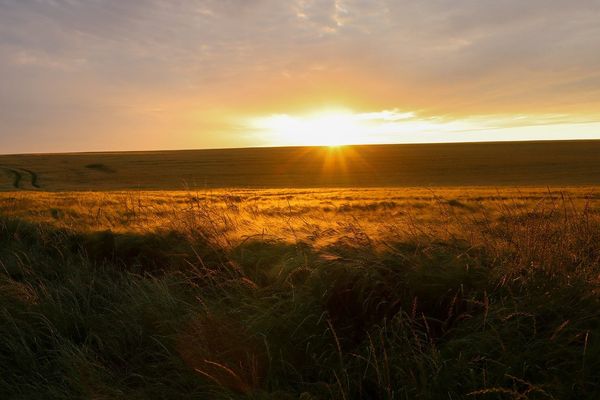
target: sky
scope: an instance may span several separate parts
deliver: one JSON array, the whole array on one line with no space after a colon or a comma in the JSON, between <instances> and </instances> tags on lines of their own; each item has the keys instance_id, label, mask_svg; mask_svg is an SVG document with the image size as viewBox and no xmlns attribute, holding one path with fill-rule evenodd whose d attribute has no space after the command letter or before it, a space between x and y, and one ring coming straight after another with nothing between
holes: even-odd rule
<instances>
[{"instance_id":1,"label":"sky","mask_svg":"<svg viewBox=\"0 0 600 400\"><path fill-rule=\"evenodd\" d=\"M0 154L12 153L207 148L319 144L390 143L600 138L600 0L115 0L0 0Z\"/></svg>"}]
</instances>

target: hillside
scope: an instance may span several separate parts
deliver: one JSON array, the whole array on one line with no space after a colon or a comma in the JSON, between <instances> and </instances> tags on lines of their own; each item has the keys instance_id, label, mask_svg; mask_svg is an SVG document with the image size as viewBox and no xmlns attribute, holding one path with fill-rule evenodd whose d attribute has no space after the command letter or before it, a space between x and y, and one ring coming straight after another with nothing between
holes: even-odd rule
<instances>
[{"instance_id":1,"label":"hillside","mask_svg":"<svg viewBox=\"0 0 600 400\"><path fill-rule=\"evenodd\" d=\"M587 186L600 184L600 141L556 141L552 142L523 142L349 146L338 148L316 147L255 148L239 149L133 152L14 155L0 156L0 190L39 189L50 191L148 189L173 190L191 188L217 188L238 187L242 188L325 187L412 187L435 186Z\"/></svg>"}]
</instances>

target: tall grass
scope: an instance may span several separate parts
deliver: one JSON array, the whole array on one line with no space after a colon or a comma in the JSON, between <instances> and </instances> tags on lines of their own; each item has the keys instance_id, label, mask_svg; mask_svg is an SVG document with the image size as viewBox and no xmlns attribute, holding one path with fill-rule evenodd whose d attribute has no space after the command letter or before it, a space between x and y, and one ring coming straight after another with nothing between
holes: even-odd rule
<instances>
[{"instance_id":1,"label":"tall grass","mask_svg":"<svg viewBox=\"0 0 600 400\"><path fill-rule=\"evenodd\" d=\"M416 199L426 207L376 202L375 206L353 202L322 204L323 199L304 204L292 200L269 218L280 218L277 234L248 233L242 221L249 215L263 219L262 211L245 204L247 197L227 198L218 206L194 194L169 211L136 195L124 195L108 209L91 210L85 219L80 211L44 202L44 207L75 213L68 223L37 218L35 201L28 206L32 216L5 208L0 221L0 394L2 398L67 398L330 399L592 399L600 397L600 218L592 201L573 201L554 192L531 201L512 196L493 204L446 198ZM163 216L162 224L142 229L150 214L149 207ZM110 216L90 226L91 215L110 215L121 222L109 227Z\"/></svg>"}]
</instances>

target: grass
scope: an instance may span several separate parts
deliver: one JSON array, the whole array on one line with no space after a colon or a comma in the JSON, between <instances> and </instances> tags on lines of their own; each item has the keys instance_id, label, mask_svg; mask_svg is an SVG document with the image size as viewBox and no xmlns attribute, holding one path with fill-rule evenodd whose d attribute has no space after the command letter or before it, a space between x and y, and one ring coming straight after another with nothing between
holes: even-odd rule
<instances>
[{"instance_id":1,"label":"grass","mask_svg":"<svg viewBox=\"0 0 600 400\"><path fill-rule=\"evenodd\" d=\"M3 168L7 175L10 176L12 181L11 184L13 188L18 189L20 188L20 184L22 177L21 173L18 171L11 169L7 168Z\"/></svg>"},{"instance_id":2,"label":"grass","mask_svg":"<svg viewBox=\"0 0 600 400\"><path fill-rule=\"evenodd\" d=\"M9 180L2 180L0 184L0 190L4 189L10 184L11 190L18 189L27 189L28 184L30 189L39 189L41 188L38 183L38 178L37 173L27 169L23 168L14 169L12 168L4 167L0 165L0 170L6 173L6 176L10 176L10 182L9 184ZM23 184L24 180L24 176L25 174L25 180L28 180L30 182Z\"/></svg>"},{"instance_id":3,"label":"grass","mask_svg":"<svg viewBox=\"0 0 600 400\"><path fill-rule=\"evenodd\" d=\"M105 165L100 163L93 163L85 165L85 168L98 171L100 172L109 173L115 173L116 171Z\"/></svg>"},{"instance_id":4,"label":"grass","mask_svg":"<svg viewBox=\"0 0 600 400\"><path fill-rule=\"evenodd\" d=\"M600 302L598 279L600 268L600 194L594 189L549 190L545 189L498 190L464 189L399 189L243 190L184 192L109 192L70 193L16 192L0 194L0 386L1 398L61 398L341 399L592 399L600 397Z\"/></svg>"},{"instance_id":5,"label":"grass","mask_svg":"<svg viewBox=\"0 0 600 400\"><path fill-rule=\"evenodd\" d=\"M507 187L524 186L587 186L600 184L600 140L574 141L432 144L350 146L338 148L314 147L261 148L212 150L13 155L0 155L0 168L9 169L23 176L20 187L28 190L42 189L46 191L174 190L241 187L252 188L376 187L497 186ZM0 177L0 190L13 190L14 177L3 173Z\"/></svg>"}]
</instances>

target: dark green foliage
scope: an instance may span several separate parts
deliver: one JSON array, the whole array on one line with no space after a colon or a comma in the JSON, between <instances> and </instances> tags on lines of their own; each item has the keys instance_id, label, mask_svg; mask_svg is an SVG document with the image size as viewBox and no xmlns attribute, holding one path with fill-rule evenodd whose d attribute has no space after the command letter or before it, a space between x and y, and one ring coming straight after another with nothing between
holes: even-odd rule
<instances>
[{"instance_id":1,"label":"dark green foliage","mask_svg":"<svg viewBox=\"0 0 600 400\"><path fill-rule=\"evenodd\" d=\"M72 246L75 251L81 251L91 260L98 262L108 262L131 271L140 273L149 272L153 274L185 268L188 264L188 260L200 256L204 262L215 262L221 259L222 255L220 251L212 247L201 237L192 241L187 239L184 235L173 231L141 234L137 233L117 233L110 231L101 231L92 233L75 235L71 240Z\"/></svg>"},{"instance_id":2,"label":"dark green foliage","mask_svg":"<svg viewBox=\"0 0 600 400\"><path fill-rule=\"evenodd\" d=\"M2 218L0 224L0 398L70 398L325 399L594 399L600 397L600 300L596 283L599 270L597 228L587 223L585 229L572 224L568 231L582 233L570 243L562 242L561 253L542 257L547 248L533 242L526 249L516 245L498 248L456 239L415 238L376 250L366 237L345 238L319 252L306 243L289 244L271 240L251 240L230 249L216 248L200 235L185 236L176 232L134 233L99 232L83 234ZM506 226L487 233L496 239L515 243L518 233ZM531 228L530 237L552 237L552 231L538 232Z\"/></svg>"}]
</instances>

